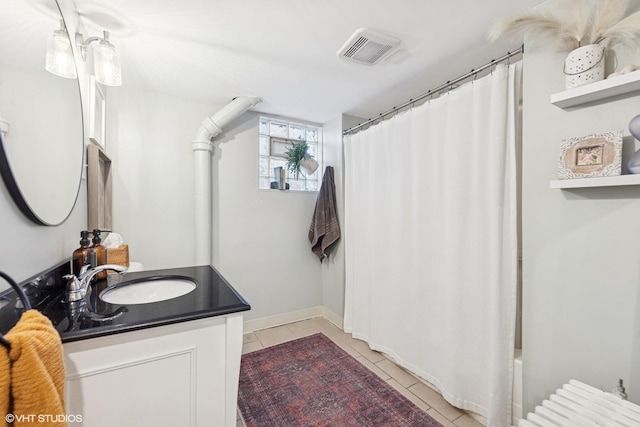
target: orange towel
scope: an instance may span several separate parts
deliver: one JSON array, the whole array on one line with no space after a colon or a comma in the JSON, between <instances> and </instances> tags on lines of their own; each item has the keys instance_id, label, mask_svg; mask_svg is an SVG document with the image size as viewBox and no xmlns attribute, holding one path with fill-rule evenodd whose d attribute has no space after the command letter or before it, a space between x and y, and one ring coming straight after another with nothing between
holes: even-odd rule
<instances>
[{"instance_id":1,"label":"orange towel","mask_svg":"<svg viewBox=\"0 0 640 427\"><path fill-rule=\"evenodd\" d=\"M15 416L14 426L37 426L54 427L67 426L64 399L65 373L62 344L58 333L49 319L36 310L29 310L23 313L19 321L5 336L12 346L9 352L10 365L11 399L8 412ZM5 368L3 360L0 364L0 369Z\"/></svg>"},{"instance_id":2,"label":"orange towel","mask_svg":"<svg viewBox=\"0 0 640 427\"><path fill-rule=\"evenodd\" d=\"M0 346L0 417L9 413L10 395L10 362L8 350L4 346ZM0 425L4 426L8 425L5 418L1 418L0 421Z\"/></svg>"}]
</instances>

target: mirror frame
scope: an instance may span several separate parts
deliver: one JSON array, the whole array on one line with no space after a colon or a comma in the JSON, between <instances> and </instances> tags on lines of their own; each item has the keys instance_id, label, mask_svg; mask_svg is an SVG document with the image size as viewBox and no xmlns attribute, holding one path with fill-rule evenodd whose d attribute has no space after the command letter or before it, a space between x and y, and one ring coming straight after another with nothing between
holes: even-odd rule
<instances>
[{"instance_id":1,"label":"mirror frame","mask_svg":"<svg viewBox=\"0 0 640 427\"><path fill-rule=\"evenodd\" d=\"M34 213L26 202L24 197L20 191L9 163L4 146L4 140L1 131L0 133L0 174L2 177L9 193L15 203L22 213L35 223L41 225L51 225L44 222Z\"/></svg>"},{"instance_id":2,"label":"mirror frame","mask_svg":"<svg viewBox=\"0 0 640 427\"><path fill-rule=\"evenodd\" d=\"M81 79L77 64L76 53L74 49L74 65L78 74L78 78L76 78L77 88L77 94L79 101L80 126L82 127L81 136L79 143L82 153L79 176L74 200L65 216L58 222L49 222L38 215L31 206L22 192L14 174L12 170L5 145L4 138L0 131L0 174L12 199L22 213L30 220L38 225L47 226L58 226L64 223L71 215L77 203L83 179L83 169L86 161L85 142L84 110L81 89ZM56 0L52 0L56 5L61 19L66 21L58 3ZM69 31L67 26L67 35L73 40L69 35Z\"/></svg>"}]
</instances>

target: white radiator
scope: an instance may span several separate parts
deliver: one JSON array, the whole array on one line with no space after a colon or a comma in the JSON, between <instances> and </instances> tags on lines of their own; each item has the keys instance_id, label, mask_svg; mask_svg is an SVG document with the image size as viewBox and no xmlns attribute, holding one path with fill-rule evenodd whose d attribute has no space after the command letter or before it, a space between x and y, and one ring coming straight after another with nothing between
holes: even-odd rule
<instances>
[{"instance_id":1,"label":"white radiator","mask_svg":"<svg viewBox=\"0 0 640 427\"><path fill-rule=\"evenodd\" d=\"M640 406L622 399L611 393L605 392L593 387L575 380L571 380L553 394L524 419L519 421L518 427L598 427L602 426L609 427L640 427Z\"/></svg>"}]
</instances>

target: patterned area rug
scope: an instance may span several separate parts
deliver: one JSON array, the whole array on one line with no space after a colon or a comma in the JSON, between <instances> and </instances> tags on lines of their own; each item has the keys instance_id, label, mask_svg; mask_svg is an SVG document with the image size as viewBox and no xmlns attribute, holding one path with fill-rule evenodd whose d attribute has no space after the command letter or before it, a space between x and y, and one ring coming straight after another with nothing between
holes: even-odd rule
<instances>
[{"instance_id":1,"label":"patterned area rug","mask_svg":"<svg viewBox=\"0 0 640 427\"><path fill-rule=\"evenodd\" d=\"M239 391L239 406L247 427L331 426L346 427L400 427L404 426L443 427L438 422L416 406L372 372L322 334L317 334L246 354L242 358Z\"/></svg>"}]
</instances>

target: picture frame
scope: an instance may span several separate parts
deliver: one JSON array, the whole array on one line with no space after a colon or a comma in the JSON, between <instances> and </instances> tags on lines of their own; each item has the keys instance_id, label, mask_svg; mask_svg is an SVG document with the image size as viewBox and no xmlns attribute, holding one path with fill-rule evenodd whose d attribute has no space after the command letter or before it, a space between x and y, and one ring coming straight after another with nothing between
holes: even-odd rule
<instances>
[{"instance_id":1,"label":"picture frame","mask_svg":"<svg viewBox=\"0 0 640 427\"><path fill-rule=\"evenodd\" d=\"M286 139L280 138L270 137L270 156L275 157L286 158L285 154L287 150L293 146L292 141Z\"/></svg>"},{"instance_id":2,"label":"picture frame","mask_svg":"<svg viewBox=\"0 0 640 427\"><path fill-rule=\"evenodd\" d=\"M87 221L89 230L97 229L106 230L112 230L112 162L101 147L95 144L89 144L87 147Z\"/></svg>"},{"instance_id":3,"label":"picture frame","mask_svg":"<svg viewBox=\"0 0 640 427\"><path fill-rule=\"evenodd\" d=\"M89 137L90 141L100 146L103 150L106 149L106 100L104 92L100 84L96 82L94 76L91 76L90 81L90 110Z\"/></svg>"},{"instance_id":4,"label":"picture frame","mask_svg":"<svg viewBox=\"0 0 640 427\"><path fill-rule=\"evenodd\" d=\"M623 136L623 131L611 131L605 133L588 135L580 137L575 137L563 140L560 148L559 169L558 173L559 179L572 179L621 175L622 142Z\"/></svg>"}]
</instances>

